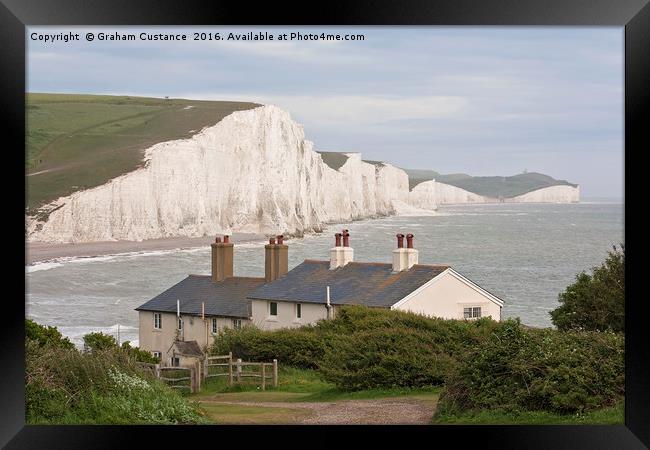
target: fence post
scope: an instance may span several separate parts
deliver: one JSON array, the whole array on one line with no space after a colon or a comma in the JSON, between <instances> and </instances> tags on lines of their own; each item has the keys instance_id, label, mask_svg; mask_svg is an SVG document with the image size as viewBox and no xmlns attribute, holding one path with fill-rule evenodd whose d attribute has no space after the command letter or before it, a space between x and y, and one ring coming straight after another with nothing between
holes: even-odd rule
<instances>
[{"instance_id":1,"label":"fence post","mask_svg":"<svg viewBox=\"0 0 650 450\"><path fill-rule=\"evenodd\" d=\"M277 387L278 383L278 368L277 359L273 359L273 387Z\"/></svg>"},{"instance_id":2,"label":"fence post","mask_svg":"<svg viewBox=\"0 0 650 450\"><path fill-rule=\"evenodd\" d=\"M241 373L242 369L241 362L242 362L241 358L238 358L237 361L237 381L238 383L241 382Z\"/></svg>"},{"instance_id":3,"label":"fence post","mask_svg":"<svg viewBox=\"0 0 650 450\"><path fill-rule=\"evenodd\" d=\"M195 366L193 367L189 367L190 373L190 392L192 393L196 392L196 373Z\"/></svg>"},{"instance_id":4,"label":"fence post","mask_svg":"<svg viewBox=\"0 0 650 450\"><path fill-rule=\"evenodd\" d=\"M196 381L197 379L196 386L196 392L200 392L202 379L201 380L202 375L201 362L200 360L197 360L195 364L196 370Z\"/></svg>"},{"instance_id":5,"label":"fence post","mask_svg":"<svg viewBox=\"0 0 650 450\"><path fill-rule=\"evenodd\" d=\"M262 362L261 365L261 378L262 382L261 386L262 390L265 390L266 381L265 368L266 364Z\"/></svg>"},{"instance_id":6,"label":"fence post","mask_svg":"<svg viewBox=\"0 0 650 450\"><path fill-rule=\"evenodd\" d=\"M156 377L156 378L160 378L161 374L160 368L161 366L159 362L157 365L156 363L154 369L154 373Z\"/></svg>"},{"instance_id":7,"label":"fence post","mask_svg":"<svg viewBox=\"0 0 650 450\"><path fill-rule=\"evenodd\" d=\"M203 362L203 377L204 381L207 380L209 373L209 366L208 368L209 360L207 356L206 356Z\"/></svg>"},{"instance_id":8,"label":"fence post","mask_svg":"<svg viewBox=\"0 0 650 450\"><path fill-rule=\"evenodd\" d=\"M229 352L228 367L228 380L230 386L234 385L233 384L233 380L232 361L232 352Z\"/></svg>"}]
</instances>

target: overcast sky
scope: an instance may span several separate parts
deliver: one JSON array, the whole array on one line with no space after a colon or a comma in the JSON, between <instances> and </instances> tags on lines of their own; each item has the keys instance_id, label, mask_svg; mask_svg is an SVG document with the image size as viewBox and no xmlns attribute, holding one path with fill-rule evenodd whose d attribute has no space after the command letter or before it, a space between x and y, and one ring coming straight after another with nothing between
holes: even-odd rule
<instances>
[{"instance_id":1,"label":"overcast sky","mask_svg":"<svg viewBox=\"0 0 650 450\"><path fill-rule=\"evenodd\" d=\"M264 27L157 28L141 27L28 27L28 91L165 96L198 99L253 101L274 104L289 111L318 150L362 152L364 159L383 160L406 168L429 168L444 173L464 172L473 175L514 175L528 169L580 184L582 197L623 197L623 27L324 27L302 28ZM319 33L364 33L365 41L330 42L316 41L263 42L191 41L193 31L228 33L252 31ZM86 42L86 32L186 33L190 40L183 42ZM55 34L62 32L80 33L81 41L48 43L29 39L32 32Z\"/></svg>"}]
</instances>

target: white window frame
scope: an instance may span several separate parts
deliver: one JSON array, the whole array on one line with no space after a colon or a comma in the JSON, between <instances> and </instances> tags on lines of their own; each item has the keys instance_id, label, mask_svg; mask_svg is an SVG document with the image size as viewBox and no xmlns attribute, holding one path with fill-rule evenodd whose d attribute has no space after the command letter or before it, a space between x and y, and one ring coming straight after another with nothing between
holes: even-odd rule
<instances>
[{"instance_id":1,"label":"white window frame","mask_svg":"<svg viewBox=\"0 0 650 450\"><path fill-rule=\"evenodd\" d=\"M159 358L160 360L162 356L162 352L158 351L152 351L152 354L153 356Z\"/></svg>"},{"instance_id":2,"label":"white window frame","mask_svg":"<svg viewBox=\"0 0 650 450\"><path fill-rule=\"evenodd\" d=\"M216 316L211 319L211 331L213 335L218 333L218 324Z\"/></svg>"},{"instance_id":3,"label":"white window frame","mask_svg":"<svg viewBox=\"0 0 650 450\"><path fill-rule=\"evenodd\" d=\"M463 309L463 318L466 320L472 320L477 319L482 317L482 307L480 306L464 306ZM469 317L467 316L466 315L466 310L469 310ZM477 316L477 311L475 310L478 310L478 314Z\"/></svg>"},{"instance_id":4,"label":"white window frame","mask_svg":"<svg viewBox=\"0 0 650 450\"><path fill-rule=\"evenodd\" d=\"M241 329L242 325L242 323L241 319L232 319L233 327L235 329Z\"/></svg>"},{"instance_id":5,"label":"white window frame","mask_svg":"<svg viewBox=\"0 0 650 450\"><path fill-rule=\"evenodd\" d=\"M270 301L269 300L268 306L269 304L269 309L268 314L270 318L274 318L277 319L278 315L278 302ZM271 305L274 304L275 304L275 314L272 314L272 310Z\"/></svg>"},{"instance_id":6,"label":"white window frame","mask_svg":"<svg viewBox=\"0 0 650 450\"><path fill-rule=\"evenodd\" d=\"M174 367L180 367L180 357L174 356L172 357L171 358L171 366Z\"/></svg>"},{"instance_id":7,"label":"white window frame","mask_svg":"<svg viewBox=\"0 0 650 450\"><path fill-rule=\"evenodd\" d=\"M155 330L159 330L162 329L162 313L158 313L154 312L154 328Z\"/></svg>"}]
</instances>

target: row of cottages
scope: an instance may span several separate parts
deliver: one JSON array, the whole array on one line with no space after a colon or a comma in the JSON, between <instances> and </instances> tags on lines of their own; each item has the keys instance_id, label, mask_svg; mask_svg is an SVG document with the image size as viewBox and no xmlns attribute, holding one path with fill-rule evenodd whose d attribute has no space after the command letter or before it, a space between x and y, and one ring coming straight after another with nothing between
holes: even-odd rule
<instances>
[{"instance_id":1,"label":"row of cottages","mask_svg":"<svg viewBox=\"0 0 650 450\"><path fill-rule=\"evenodd\" d=\"M281 236L271 238L265 248L265 276L259 278L233 276L234 245L226 235L222 241L218 236L212 246L212 275L191 275L137 308L139 312L139 346L161 358L162 365L183 365L192 358L200 357L199 350L209 346L220 330L226 327L239 328L251 323L262 329L304 326L321 320L335 317L338 309L344 305L362 304L372 307L409 311L435 317L454 319L472 319L485 316L500 320L503 301L446 265L418 264L418 251L413 246L413 234L408 234L404 246L404 235L397 234L397 245L392 254L392 263L355 262L348 231L335 234L335 245L330 251L330 260L307 260L288 271L288 247Z\"/></svg>"}]
</instances>

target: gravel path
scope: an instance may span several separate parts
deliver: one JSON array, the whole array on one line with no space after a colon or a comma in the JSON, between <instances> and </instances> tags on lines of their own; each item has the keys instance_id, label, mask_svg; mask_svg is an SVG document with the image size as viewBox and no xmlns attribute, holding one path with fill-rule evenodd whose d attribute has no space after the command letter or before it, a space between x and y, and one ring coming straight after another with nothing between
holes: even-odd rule
<instances>
[{"instance_id":1,"label":"gravel path","mask_svg":"<svg viewBox=\"0 0 650 450\"><path fill-rule=\"evenodd\" d=\"M217 401L213 403L243 405L250 406L288 408L309 410L309 414L296 423L303 424L429 424L435 411L435 402L410 398L403 398L398 397L368 400L348 400L332 402L279 402Z\"/></svg>"}]
</instances>

